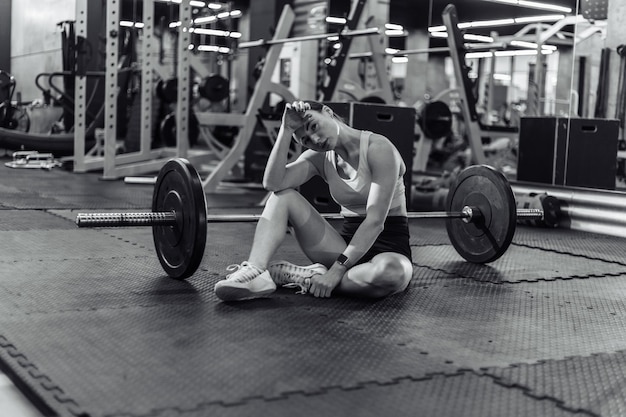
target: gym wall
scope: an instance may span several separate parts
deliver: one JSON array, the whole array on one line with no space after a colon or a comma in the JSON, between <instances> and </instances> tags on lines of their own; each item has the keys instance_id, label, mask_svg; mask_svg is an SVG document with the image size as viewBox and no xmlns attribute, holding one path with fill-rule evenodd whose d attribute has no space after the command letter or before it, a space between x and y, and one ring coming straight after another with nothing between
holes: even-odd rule
<instances>
[{"instance_id":1,"label":"gym wall","mask_svg":"<svg viewBox=\"0 0 626 417\"><path fill-rule=\"evenodd\" d=\"M15 76L17 83L16 93L21 92L23 101L28 101L41 98L41 91L35 86L35 77L42 72L62 71L61 35L57 23L66 20L75 20L75 0L13 0L11 10L11 73Z\"/></svg>"}]
</instances>

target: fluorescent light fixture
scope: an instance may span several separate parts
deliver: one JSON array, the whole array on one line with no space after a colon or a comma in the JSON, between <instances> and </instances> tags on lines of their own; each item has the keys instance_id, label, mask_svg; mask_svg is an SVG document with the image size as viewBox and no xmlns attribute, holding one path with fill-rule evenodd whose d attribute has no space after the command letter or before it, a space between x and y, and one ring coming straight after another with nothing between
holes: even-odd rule
<instances>
[{"instance_id":1,"label":"fluorescent light fixture","mask_svg":"<svg viewBox=\"0 0 626 417\"><path fill-rule=\"evenodd\" d=\"M535 50L511 50L507 51L497 51L494 53L496 57L500 57L521 56L528 56L537 55L537 51ZM543 50L540 52L544 55L547 55L552 53L554 51L548 50Z\"/></svg>"},{"instance_id":2,"label":"fluorescent light fixture","mask_svg":"<svg viewBox=\"0 0 626 417\"><path fill-rule=\"evenodd\" d=\"M385 35L391 37L407 36L406 35L406 33L402 30L385 30Z\"/></svg>"},{"instance_id":3,"label":"fluorescent light fixture","mask_svg":"<svg viewBox=\"0 0 626 417\"><path fill-rule=\"evenodd\" d=\"M493 75L493 79L501 81L511 81L512 78L511 75L507 74L499 74L497 73Z\"/></svg>"},{"instance_id":4,"label":"fluorescent light fixture","mask_svg":"<svg viewBox=\"0 0 626 417\"><path fill-rule=\"evenodd\" d=\"M505 19L497 19L493 20L477 21L464 23L460 23L459 26L460 29L471 28L478 28L487 27L502 26L514 24L515 20L511 18Z\"/></svg>"},{"instance_id":5,"label":"fluorescent light fixture","mask_svg":"<svg viewBox=\"0 0 626 417\"><path fill-rule=\"evenodd\" d=\"M447 38L448 36L448 35L444 27L444 31L434 31L430 33L430 36L436 38Z\"/></svg>"},{"instance_id":6,"label":"fluorescent light fixture","mask_svg":"<svg viewBox=\"0 0 626 417\"><path fill-rule=\"evenodd\" d=\"M480 35L468 34L464 34L464 39L472 41L491 43L495 42L494 41L494 38L489 36Z\"/></svg>"},{"instance_id":7,"label":"fluorescent light fixture","mask_svg":"<svg viewBox=\"0 0 626 417\"><path fill-rule=\"evenodd\" d=\"M471 53L466 53L465 56L466 59L470 59L489 58L493 56L494 55L490 52L469 52Z\"/></svg>"},{"instance_id":8,"label":"fluorescent light fixture","mask_svg":"<svg viewBox=\"0 0 626 417\"><path fill-rule=\"evenodd\" d=\"M385 53L389 55L393 55L399 52L399 50L394 48L386 48L385 51Z\"/></svg>"},{"instance_id":9,"label":"fluorescent light fixture","mask_svg":"<svg viewBox=\"0 0 626 417\"><path fill-rule=\"evenodd\" d=\"M326 20L327 23L345 25L347 22L348 21L344 18L328 16L325 20Z\"/></svg>"},{"instance_id":10,"label":"fluorescent light fixture","mask_svg":"<svg viewBox=\"0 0 626 417\"><path fill-rule=\"evenodd\" d=\"M533 16L516 18L514 19L516 24L529 23L559 21L565 18L567 16L560 14L555 15L551 15Z\"/></svg>"},{"instance_id":11,"label":"fluorescent light fixture","mask_svg":"<svg viewBox=\"0 0 626 417\"><path fill-rule=\"evenodd\" d=\"M196 24L200 24L211 23L217 21L217 17L212 15L213 16L205 16L194 19L193 23Z\"/></svg>"},{"instance_id":12,"label":"fluorescent light fixture","mask_svg":"<svg viewBox=\"0 0 626 417\"><path fill-rule=\"evenodd\" d=\"M172 22L169 24L169 28L174 28L179 27L183 24L182 23L181 21L175 21L177 22Z\"/></svg>"},{"instance_id":13,"label":"fluorescent light fixture","mask_svg":"<svg viewBox=\"0 0 626 417\"><path fill-rule=\"evenodd\" d=\"M465 40L483 42L490 43L494 42L494 38L489 36L469 34L465 34L464 37ZM444 32L437 31L439 32L432 32L431 31L430 36L436 38L447 38L448 36L447 32L443 31Z\"/></svg>"},{"instance_id":14,"label":"fluorescent light fixture","mask_svg":"<svg viewBox=\"0 0 626 417\"><path fill-rule=\"evenodd\" d=\"M231 52L230 48L226 47L211 45L200 45L197 47L198 51L207 52L216 52L224 54L230 53Z\"/></svg>"},{"instance_id":15,"label":"fluorescent light fixture","mask_svg":"<svg viewBox=\"0 0 626 417\"><path fill-rule=\"evenodd\" d=\"M385 26L385 28L389 30L393 30L404 31L404 27L403 26L398 24L386 23Z\"/></svg>"},{"instance_id":16,"label":"fluorescent light fixture","mask_svg":"<svg viewBox=\"0 0 626 417\"><path fill-rule=\"evenodd\" d=\"M199 8L205 7L206 3L202 1L192 0L190 2L190 6L195 7L201 7Z\"/></svg>"},{"instance_id":17,"label":"fluorescent light fixture","mask_svg":"<svg viewBox=\"0 0 626 417\"><path fill-rule=\"evenodd\" d=\"M125 27L130 27L143 28L145 23L141 22L124 21L120 21L119 24L120 26Z\"/></svg>"},{"instance_id":18,"label":"fluorescent light fixture","mask_svg":"<svg viewBox=\"0 0 626 417\"><path fill-rule=\"evenodd\" d=\"M537 49L539 45L535 43L531 42L521 41L515 40L510 42L510 45L525 48L533 49ZM553 45L542 45L542 49L550 50L552 51L556 51L557 47Z\"/></svg>"},{"instance_id":19,"label":"fluorescent light fixture","mask_svg":"<svg viewBox=\"0 0 626 417\"><path fill-rule=\"evenodd\" d=\"M238 18L242 16L242 11L237 9L229 12L222 12L217 15L205 16L194 19L193 24L203 24L215 22L219 19L223 19L231 17L232 18Z\"/></svg>"},{"instance_id":20,"label":"fluorescent light fixture","mask_svg":"<svg viewBox=\"0 0 626 417\"><path fill-rule=\"evenodd\" d=\"M459 23L458 27L461 29L486 27L501 26L516 24L532 23L543 22L558 21L565 18L565 15L546 15L527 17L493 20L479 21L465 22ZM438 26L433 26L428 28L428 30L431 34L435 32L445 32L446 28L443 24Z\"/></svg>"},{"instance_id":21,"label":"fluorescent light fixture","mask_svg":"<svg viewBox=\"0 0 626 417\"><path fill-rule=\"evenodd\" d=\"M189 30L196 34L214 36L224 37L239 38L242 36L240 32L232 32L220 30L213 29L199 28L192 28Z\"/></svg>"},{"instance_id":22,"label":"fluorescent light fixture","mask_svg":"<svg viewBox=\"0 0 626 417\"><path fill-rule=\"evenodd\" d=\"M210 3L209 2L208 7L213 10L218 10L222 8L222 4L216 3Z\"/></svg>"},{"instance_id":23,"label":"fluorescent light fixture","mask_svg":"<svg viewBox=\"0 0 626 417\"><path fill-rule=\"evenodd\" d=\"M332 42L337 41L339 40L339 36L331 35L333 36L329 36L328 35L327 40Z\"/></svg>"},{"instance_id":24,"label":"fluorescent light fixture","mask_svg":"<svg viewBox=\"0 0 626 417\"><path fill-rule=\"evenodd\" d=\"M568 7L561 6L547 3L543 2L522 0L486 0L491 2L508 4L523 7L555 11L566 13L571 13L572 9Z\"/></svg>"},{"instance_id":25,"label":"fluorescent light fixture","mask_svg":"<svg viewBox=\"0 0 626 417\"><path fill-rule=\"evenodd\" d=\"M537 50L510 50L491 52L474 52L466 53L465 58L469 59L484 58L490 58L494 56L499 57L524 56L532 56L537 55ZM548 55L554 52L550 50L543 50L540 52L544 55Z\"/></svg>"},{"instance_id":26,"label":"fluorescent light fixture","mask_svg":"<svg viewBox=\"0 0 626 417\"><path fill-rule=\"evenodd\" d=\"M407 63L408 61L408 57L404 56L400 56L396 57L392 57L392 62L395 63Z\"/></svg>"}]
</instances>

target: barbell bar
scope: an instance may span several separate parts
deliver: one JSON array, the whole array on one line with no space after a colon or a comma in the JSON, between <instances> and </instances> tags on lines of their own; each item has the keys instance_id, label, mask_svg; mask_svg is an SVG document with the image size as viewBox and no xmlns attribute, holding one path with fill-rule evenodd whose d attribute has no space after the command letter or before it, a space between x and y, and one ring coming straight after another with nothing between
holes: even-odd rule
<instances>
[{"instance_id":1,"label":"barbell bar","mask_svg":"<svg viewBox=\"0 0 626 417\"><path fill-rule=\"evenodd\" d=\"M262 215L252 214L211 215L207 214L206 199L201 178L191 163L184 158L175 158L168 161L159 172L153 194L151 212L108 213L78 213L76 219L77 227L124 227L151 226L157 255L162 266L168 275L177 279L184 279L192 275L197 270L203 257L207 238L207 224L219 222L256 222ZM421 212L412 212L407 215L411 219L445 218L448 235L456 251L465 259L474 263L486 263L494 261L504 254L512 240L518 218L544 219L543 209L516 209L515 199L509 183L501 173L486 165L477 165L463 169L451 186L446 203L447 211ZM343 219L339 214L322 214L327 219Z\"/></svg>"},{"instance_id":2,"label":"barbell bar","mask_svg":"<svg viewBox=\"0 0 626 417\"><path fill-rule=\"evenodd\" d=\"M293 42L298 42L314 40L319 40L334 36L343 37L351 37L372 35L380 33L380 29L376 27L361 29L353 30L347 30L340 32L319 34L305 35L296 37L270 40L260 39L251 41L239 42L237 46L238 49L243 49L268 45L281 44Z\"/></svg>"},{"instance_id":3,"label":"barbell bar","mask_svg":"<svg viewBox=\"0 0 626 417\"><path fill-rule=\"evenodd\" d=\"M168 212L143 212L79 213L76 218L77 227L126 227L159 226L175 226L177 222L177 211ZM466 206L459 212L432 211L416 212L409 212L406 216L410 219L433 219L437 218L444 219L459 218L467 222L475 221L478 214L475 207ZM257 222L262 218L262 214L207 214L206 223ZM516 209L517 218L534 219L543 219L544 214L542 209ZM322 217L328 220L342 220L344 215L332 213L321 213Z\"/></svg>"}]
</instances>

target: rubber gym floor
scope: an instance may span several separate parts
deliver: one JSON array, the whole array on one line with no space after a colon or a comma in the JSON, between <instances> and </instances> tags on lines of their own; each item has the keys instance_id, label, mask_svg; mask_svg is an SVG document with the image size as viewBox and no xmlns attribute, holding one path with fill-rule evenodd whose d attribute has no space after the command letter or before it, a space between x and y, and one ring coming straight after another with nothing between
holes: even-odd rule
<instances>
[{"instance_id":1,"label":"rubber gym floor","mask_svg":"<svg viewBox=\"0 0 626 417\"><path fill-rule=\"evenodd\" d=\"M100 180L98 173L74 174L58 168L51 171L10 169L1 164L0 177L0 368L44 415L73 416L377 416L626 416L626 260L624 239L565 230L518 227L511 247L503 257L490 265L474 265L463 261L451 246L442 220L413 220L411 227L415 275L407 292L378 301L342 298L318 299L283 289L265 299L236 303L220 303L211 291L228 265L245 260L254 230L254 223L211 224L201 269L185 282L166 277L154 253L150 228L78 229L73 220L80 211L150 210L152 186ZM234 187L207 197L210 212L258 212L263 193ZM305 263L289 234L277 257Z\"/></svg>"}]
</instances>

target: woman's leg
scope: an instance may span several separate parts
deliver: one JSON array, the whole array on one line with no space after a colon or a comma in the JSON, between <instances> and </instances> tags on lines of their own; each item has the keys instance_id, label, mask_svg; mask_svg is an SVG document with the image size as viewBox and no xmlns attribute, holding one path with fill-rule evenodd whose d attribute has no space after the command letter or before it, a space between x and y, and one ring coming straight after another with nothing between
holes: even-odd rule
<instances>
[{"instance_id":1,"label":"woman's leg","mask_svg":"<svg viewBox=\"0 0 626 417\"><path fill-rule=\"evenodd\" d=\"M252 246L248 261L261 269L265 269L270 260L285 238L288 225L292 227L297 241L306 255L312 262L321 263L329 267L346 247L346 243L341 236L314 208L301 194L291 188L270 195L256 228Z\"/></svg>"},{"instance_id":2,"label":"woman's leg","mask_svg":"<svg viewBox=\"0 0 626 417\"><path fill-rule=\"evenodd\" d=\"M403 291L406 289L413 275L413 267L411 261L405 256L401 254L389 252L385 252L374 256L371 261L357 265L348 270L337 288L337 290L346 295L362 297L370 297L374 298L386 296Z\"/></svg>"}]
</instances>

